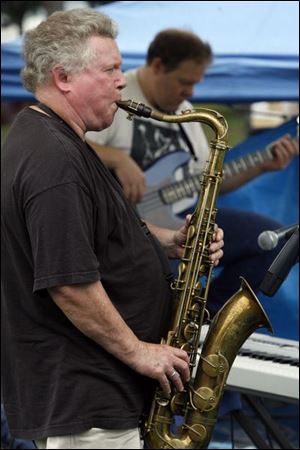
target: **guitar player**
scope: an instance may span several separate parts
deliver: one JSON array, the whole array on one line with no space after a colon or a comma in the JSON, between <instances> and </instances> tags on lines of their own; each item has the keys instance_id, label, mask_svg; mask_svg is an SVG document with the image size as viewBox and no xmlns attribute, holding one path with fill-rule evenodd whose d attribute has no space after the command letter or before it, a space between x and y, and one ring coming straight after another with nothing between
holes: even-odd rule
<instances>
[{"instance_id":1,"label":"guitar player","mask_svg":"<svg viewBox=\"0 0 300 450\"><path fill-rule=\"evenodd\" d=\"M148 191L147 171L151 172L152 181L161 179L169 173L173 173L180 157L185 164L178 165L175 177L184 178L202 169L208 156L209 147L200 124L195 122L179 124L169 123L134 117L132 121L127 120L127 114L119 109L111 127L101 132L90 132L85 135L87 140L107 166L113 171L123 187L127 196L134 204L147 206L142 211L143 218L147 220L147 210L159 211L154 194ZM124 100L129 99L142 102L161 112L174 114L193 107L186 99L192 96L194 85L203 79L205 72L213 58L211 47L196 35L190 32L176 29L167 29L157 34L148 49L146 64L138 69L129 71L125 74L127 83L122 96ZM225 249L222 265L223 269L219 276L211 283L209 308L214 312L239 288L239 275L244 276L253 288L257 290L267 270L281 248L279 244L273 251L265 252L257 246L257 237L262 231L277 229L282 224L262 215L235 209L219 208L217 215L217 223L225 231ZM269 171L284 169L298 152L298 144L291 139L289 135L285 135L273 143L269 158L263 158L250 167L224 178L221 192L228 192L237 188L256 177ZM186 198L173 205L173 213L179 213L193 204L195 200ZM160 164L160 172L155 173L155 164ZM163 226L173 226L166 221ZM165 211L168 206L162 205Z\"/></svg>"}]
</instances>

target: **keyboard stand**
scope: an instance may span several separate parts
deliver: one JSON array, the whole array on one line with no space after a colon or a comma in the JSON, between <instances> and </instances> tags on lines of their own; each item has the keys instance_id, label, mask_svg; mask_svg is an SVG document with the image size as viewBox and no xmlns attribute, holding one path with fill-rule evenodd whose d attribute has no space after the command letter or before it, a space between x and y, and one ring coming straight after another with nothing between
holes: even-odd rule
<instances>
[{"instance_id":1,"label":"keyboard stand","mask_svg":"<svg viewBox=\"0 0 300 450\"><path fill-rule=\"evenodd\" d=\"M294 448L279 429L278 425L272 418L268 411L263 406L254 396L243 394L241 396L255 412L257 417L261 420L265 427L267 432L276 440L281 449L292 449ZM252 418L245 414L242 410L238 410L238 411L231 412L233 416L249 437L258 449L269 449L274 448L267 444L262 437L258 432L256 428Z\"/></svg>"}]
</instances>

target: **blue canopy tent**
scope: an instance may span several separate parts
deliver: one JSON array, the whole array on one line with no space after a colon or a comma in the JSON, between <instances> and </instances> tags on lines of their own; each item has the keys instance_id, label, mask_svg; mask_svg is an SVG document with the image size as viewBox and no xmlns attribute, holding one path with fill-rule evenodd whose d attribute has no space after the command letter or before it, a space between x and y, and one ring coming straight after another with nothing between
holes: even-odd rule
<instances>
[{"instance_id":1,"label":"blue canopy tent","mask_svg":"<svg viewBox=\"0 0 300 450\"><path fill-rule=\"evenodd\" d=\"M298 65L299 3L295 1L174 1L170 4L166 1L120 1L97 8L112 17L119 26L118 44L122 53L124 70L144 64L146 50L153 37L159 30L169 27L178 27L188 29L199 34L201 38L211 43L215 55L215 59L203 82L196 87L192 101L232 103L262 101L298 100ZM2 44L1 87L3 100L21 100L33 98L22 87L19 74L23 64L21 55L22 39L13 42Z\"/></svg>"},{"instance_id":2,"label":"blue canopy tent","mask_svg":"<svg viewBox=\"0 0 300 450\"><path fill-rule=\"evenodd\" d=\"M197 33L212 46L216 58L203 81L196 88L191 101L217 103L248 103L256 101L265 101L298 100L299 95L298 80L298 65L299 3L295 1L184 1L167 2L163 1L122 1L96 8L109 15L117 22L119 29L118 44L122 54L124 70L139 66L145 62L145 52L154 35L162 29L172 27L184 28ZM241 189L220 198L220 205L251 209L275 218L284 224L298 223L298 157L292 163L285 171L271 173L258 178ZM264 299L264 304L274 325L276 335L296 339L298 331L298 268L295 267L274 297ZM33 96L23 89L19 75L23 64L21 53L22 39L1 45L2 60L1 73L2 100L30 100ZM287 131L292 134L296 133L295 121L291 121L286 128L279 128L258 136L251 138L228 154L228 158L237 157L246 152L255 151Z\"/></svg>"},{"instance_id":3,"label":"blue canopy tent","mask_svg":"<svg viewBox=\"0 0 300 450\"><path fill-rule=\"evenodd\" d=\"M184 28L195 32L204 40L210 42L214 51L215 59L203 82L196 87L193 97L193 101L224 103L285 100L292 100L298 98L298 65L299 3L294 1L184 1L174 1L170 3L166 1L124 1L110 4L98 9L104 11L118 23L120 32L118 43L123 57L125 69L144 63L146 49L156 33L162 29L172 27Z\"/></svg>"}]
</instances>

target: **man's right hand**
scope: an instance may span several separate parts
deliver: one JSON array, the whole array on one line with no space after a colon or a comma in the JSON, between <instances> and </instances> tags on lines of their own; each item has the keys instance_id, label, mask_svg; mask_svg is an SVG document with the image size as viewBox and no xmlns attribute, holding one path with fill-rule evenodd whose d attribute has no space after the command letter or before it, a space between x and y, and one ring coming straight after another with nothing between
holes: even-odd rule
<instances>
[{"instance_id":1,"label":"man's right hand","mask_svg":"<svg viewBox=\"0 0 300 450\"><path fill-rule=\"evenodd\" d=\"M171 383L179 391L183 390L186 383L190 380L189 361L188 354L184 350L164 344L153 344L139 341L137 350L135 350L133 359L129 365L135 370L141 374L157 380L165 394L167 395L171 393Z\"/></svg>"},{"instance_id":2,"label":"man's right hand","mask_svg":"<svg viewBox=\"0 0 300 450\"><path fill-rule=\"evenodd\" d=\"M121 159L114 169L115 173L121 184L124 190L124 192L129 201L135 204L141 201L145 193L146 188L145 177L143 172L134 160L130 156L123 152L123 154Z\"/></svg>"}]
</instances>

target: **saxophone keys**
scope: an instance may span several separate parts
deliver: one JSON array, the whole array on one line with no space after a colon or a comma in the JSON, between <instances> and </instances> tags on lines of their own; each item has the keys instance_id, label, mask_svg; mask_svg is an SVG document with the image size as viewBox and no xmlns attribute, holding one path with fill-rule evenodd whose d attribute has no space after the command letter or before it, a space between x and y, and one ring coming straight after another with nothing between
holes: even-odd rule
<instances>
[{"instance_id":1,"label":"saxophone keys","mask_svg":"<svg viewBox=\"0 0 300 450\"><path fill-rule=\"evenodd\" d=\"M186 342L180 346L180 350L181 349L185 351L190 355L192 349L190 343Z\"/></svg>"},{"instance_id":2,"label":"saxophone keys","mask_svg":"<svg viewBox=\"0 0 300 450\"><path fill-rule=\"evenodd\" d=\"M186 426L184 427L188 429L188 434L192 441L195 442L201 442L206 438L207 432L206 427L201 424L198 423L191 426L184 425Z\"/></svg>"},{"instance_id":3,"label":"saxophone keys","mask_svg":"<svg viewBox=\"0 0 300 450\"><path fill-rule=\"evenodd\" d=\"M162 391L158 391L156 396L155 399L156 402L159 406L164 407L168 406L170 402L171 398L171 394L166 394Z\"/></svg>"},{"instance_id":4,"label":"saxophone keys","mask_svg":"<svg viewBox=\"0 0 300 450\"><path fill-rule=\"evenodd\" d=\"M193 391L193 404L196 408L197 410L202 411L208 411L212 409L216 406L217 400L214 390L206 386L203 386Z\"/></svg>"},{"instance_id":5,"label":"saxophone keys","mask_svg":"<svg viewBox=\"0 0 300 450\"><path fill-rule=\"evenodd\" d=\"M170 404L171 410L173 414L175 414L179 415L183 414L183 410L185 406L186 402L186 395L183 394L185 393L176 393L172 398Z\"/></svg>"},{"instance_id":6,"label":"saxophone keys","mask_svg":"<svg viewBox=\"0 0 300 450\"><path fill-rule=\"evenodd\" d=\"M186 242L190 241L188 240L194 237L193 236L195 235L196 230L195 226L190 224L188 228L187 237L187 238Z\"/></svg>"},{"instance_id":7,"label":"saxophone keys","mask_svg":"<svg viewBox=\"0 0 300 450\"><path fill-rule=\"evenodd\" d=\"M197 296L193 298L194 303L191 308L192 313L197 316L200 311L200 303L201 297Z\"/></svg>"},{"instance_id":8,"label":"saxophone keys","mask_svg":"<svg viewBox=\"0 0 300 450\"><path fill-rule=\"evenodd\" d=\"M183 332L184 336L187 341L191 341L194 337L195 335L198 331L199 327L197 323L193 322L189 322L185 327Z\"/></svg>"},{"instance_id":9,"label":"saxophone keys","mask_svg":"<svg viewBox=\"0 0 300 450\"><path fill-rule=\"evenodd\" d=\"M202 368L205 373L209 376L214 378L225 373L229 370L229 364L227 360L223 355L219 354L211 354L205 357L202 357Z\"/></svg>"},{"instance_id":10,"label":"saxophone keys","mask_svg":"<svg viewBox=\"0 0 300 450\"><path fill-rule=\"evenodd\" d=\"M186 272L186 264L182 261L181 261L178 268L179 275L179 279L181 279L182 275Z\"/></svg>"}]
</instances>

